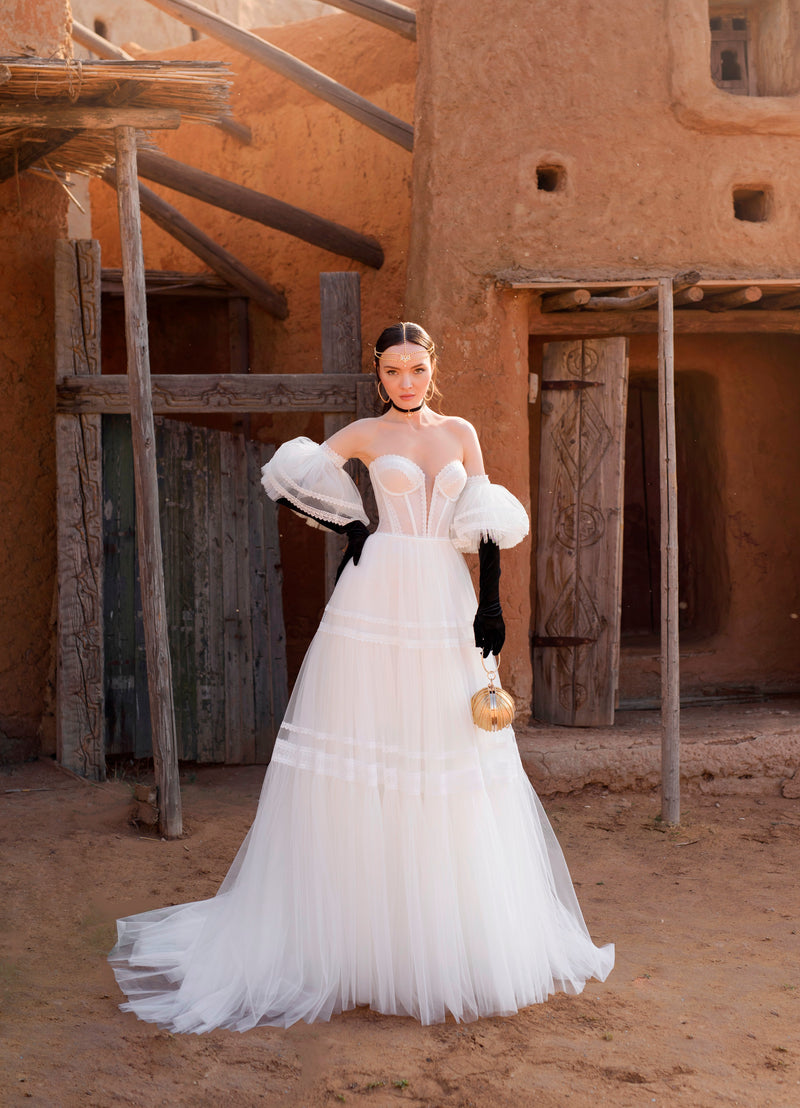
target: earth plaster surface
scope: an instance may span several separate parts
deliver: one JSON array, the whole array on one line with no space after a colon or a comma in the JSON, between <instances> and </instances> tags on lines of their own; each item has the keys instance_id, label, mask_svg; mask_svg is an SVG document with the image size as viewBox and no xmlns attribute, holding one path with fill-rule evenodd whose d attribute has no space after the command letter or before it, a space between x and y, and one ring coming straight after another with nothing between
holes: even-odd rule
<instances>
[{"instance_id":1,"label":"earth plaster surface","mask_svg":"<svg viewBox=\"0 0 800 1108\"><path fill-rule=\"evenodd\" d=\"M681 826L669 830L660 823L657 793L610 793L597 787L544 801L565 852L590 930L597 942L617 942L617 966L605 985L592 981L580 997L559 996L511 1017L429 1027L359 1009L319 1025L176 1037L118 1011L119 995L104 955L113 942L115 916L213 894L252 819L263 775L258 767L192 770L182 780L187 836L169 844L143 834L128 823L133 780L119 778L94 787L67 775L48 760L0 769L0 1097L4 1105L184 1105L417 1106L576 1105L796 1106L800 1101L800 979L797 932L800 901L796 872L800 825L797 802L778 795L712 797L689 791L684 797Z\"/></svg>"}]
</instances>

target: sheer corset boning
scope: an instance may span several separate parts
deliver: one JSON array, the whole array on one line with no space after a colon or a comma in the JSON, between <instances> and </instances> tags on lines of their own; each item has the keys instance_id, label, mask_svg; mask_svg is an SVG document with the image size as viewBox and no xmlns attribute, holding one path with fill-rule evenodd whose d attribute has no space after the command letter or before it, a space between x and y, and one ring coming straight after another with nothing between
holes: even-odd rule
<instances>
[{"instance_id":1,"label":"sheer corset boning","mask_svg":"<svg viewBox=\"0 0 800 1108\"><path fill-rule=\"evenodd\" d=\"M386 454L374 459L369 468L380 517L378 532L415 537L448 538L456 502L467 482L466 472L461 460L452 460L442 467L431 480L416 462L402 455Z\"/></svg>"}]
</instances>

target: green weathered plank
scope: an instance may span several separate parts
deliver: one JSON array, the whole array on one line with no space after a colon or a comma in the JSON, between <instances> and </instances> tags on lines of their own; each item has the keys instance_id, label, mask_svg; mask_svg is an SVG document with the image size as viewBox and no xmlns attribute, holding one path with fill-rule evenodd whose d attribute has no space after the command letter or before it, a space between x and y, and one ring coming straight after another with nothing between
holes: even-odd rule
<instances>
[{"instance_id":1,"label":"green weathered plank","mask_svg":"<svg viewBox=\"0 0 800 1108\"><path fill-rule=\"evenodd\" d=\"M136 692L137 658L134 594L136 578L135 565L135 506L132 476L132 449L129 416L104 416L103 421L103 537L105 553L104 583L105 697L105 747L108 755L134 755L137 730L137 699Z\"/></svg>"}]
</instances>

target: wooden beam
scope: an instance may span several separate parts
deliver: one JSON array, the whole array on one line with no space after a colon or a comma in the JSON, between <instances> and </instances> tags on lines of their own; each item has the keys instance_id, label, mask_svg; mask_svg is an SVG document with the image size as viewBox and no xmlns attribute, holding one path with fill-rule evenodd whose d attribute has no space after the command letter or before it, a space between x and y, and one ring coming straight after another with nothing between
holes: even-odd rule
<instances>
[{"instance_id":1,"label":"wooden beam","mask_svg":"<svg viewBox=\"0 0 800 1108\"><path fill-rule=\"evenodd\" d=\"M154 6L166 12L182 22L202 31L283 76L406 149L410 151L413 147L413 127L289 54L191 0L147 0Z\"/></svg>"},{"instance_id":2,"label":"wooden beam","mask_svg":"<svg viewBox=\"0 0 800 1108\"><path fill-rule=\"evenodd\" d=\"M659 299L659 285L641 292L637 295L631 297L617 296L592 296L585 306L585 310L593 311L620 310L638 310L656 304ZM701 279L698 271L690 271L679 275L673 281L673 287L675 291L680 291L696 283Z\"/></svg>"},{"instance_id":3,"label":"wooden beam","mask_svg":"<svg viewBox=\"0 0 800 1108\"><path fill-rule=\"evenodd\" d=\"M673 297L673 305L676 306L690 305L700 303L704 298L704 291L701 287L694 285L675 293Z\"/></svg>"},{"instance_id":4,"label":"wooden beam","mask_svg":"<svg viewBox=\"0 0 800 1108\"><path fill-rule=\"evenodd\" d=\"M416 40L416 14L414 10L390 0L322 0L322 2L375 23L412 40Z\"/></svg>"},{"instance_id":5,"label":"wooden beam","mask_svg":"<svg viewBox=\"0 0 800 1108\"><path fill-rule=\"evenodd\" d=\"M773 296L768 295L763 307L758 314L762 311L794 309L800 307L800 290L796 290L791 292L785 292L781 294Z\"/></svg>"},{"instance_id":6,"label":"wooden beam","mask_svg":"<svg viewBox=\"0 0 800 1108\"><path fill-rule=\"evenodd\" d=\"M360 275L353 272L331 272L319 274L320 293L322 372L324 378L342 374L360 375L362 353L360 299ZM346 546L346 538L330 531L325 532L325 597L329 598L334 586L336 573ZM324 436L326 440L352 420L351 414L328 413L324 417ZM355 476L354 465L350 465L351 476Z\"/></svg>"},{"instance_id":7,"label":"wooden beam","mask_svg":"<svg viewBox=\"0 0 800 1108\"><path fill-rule=\"evenodd\" d=\"M661 528L661 634L662 820L674 825L680 821L680 693L679 670L679 608L677 502L677 482L675 421L673 314L673 281L669 278L660 278L658 290L659 316L658 376Z\"/></svg>"},{"instance_id":8,"label":"wooden beam","mask_svg":"<svg viewBox=\"0 0 800 1108\"><path fill-rule=\"evenodd\" d=\"M159 184L301 239L335 254L351 258L376 269L382 267L384 255L380 244L373 238L274 198L174 160L158 152L140 150L138 162L140 175Z\"/></svg>"},{"instance_id":9,"label":"wooden beam","mask_svg":"<svg viewBox=\"0 0 800 1108\"><path fill-rule=\"evenodd\" d=\"M124 50L77 21L73 20L72 25L72 36L73 40L99 57L108 60L122 60L135 61L134 57ZM252 133L250 128L245 125L227 117L223 117L213 123L216 127L231 135L243 144L248 145L252 144Z\"/></svg>"},{"instance_id":10,"label":"wooden beam","mask_svg":"<svg viewBox=\"0 0 800 1108\"><path fill-rule=\"evenodd\" d=\"M230 413L299 411L354 414L356 410L356 386L365 379L362 373L328 373L323 377L318 374L225 374L203 375L155 375L151 376L153 412L160 415L194 412L223 412ZM89 413L122 414L130 411L128 375L62 376L57 382L57 411L70 414Z\"/></svg>"},{"instance_id":11,"label":"wooden beam","mask_svg":"<svg viewBox=\"0 0 800 1108\"><path fill-rule=\"evenodd\" d=\"M15 127L75 130L112 130L119 126L141 129L177 129L181 122L181 114L179 110L165 108L89 107L77 105L69 107L21 108L3 108L0 117L3 127Z\"/></svg>"},{"instance_id":12,"label":"wooden beam","mask_svg":"<svg viewBox=\"0 0 800 1108\"><path fill-rule=\"evenodd\" d=\"M277 319L285 319L289 313L285 296L213 240L188 220L175 208L146 187L140 186L139 191L141 208L150 219L205 262L223 279L259 304ZM104 180L116 188L116 172L111 168L103 173Z\"/></svg>"},{"instance_id":13,"label":"wooden beam","mask_svg":"<svg viewBox=\"0 0 800 1108\"><path fill-rule=\"evenodd\" d=\"M744 307L760 301L762 297L762 290L757 286L746 286L729 292L716 295L706 301L704 306L706 310L714 312Z\"/></svg>"},{"instance_id":14,"label":"wooden beam","mask_svg":"<svg viewBox=\"0 0 800 1108\"><path fill-rule=\"evenodd\" d=\"M541 312L571 311L584 306L591 299L591 294L588 290L579 288L558 293L547 294L542 297L541 306Z\"/></svg>"},{"instance_id":15,"label":"wooden beam","mask_svg":"<svg viewBox=\"0 0 800 1108\"><path fill-rule=\"evenodd\" d=\"M117 157L117 188L124 287L127 358L137 524L137 536L155 774L158 791L159 824L162 835L169 840L183 834L172 682L164 583L155 448L155 436L151 391L143 256L136 162L138 145L133 128L119 128L115 134Z\"/></svg>"},{"instance_id":16,"label":"wooden beam","mask_svg":"<svg viewBox=\"0 0 800 1108\"><path fill-rule=\"evenodd\" d=\"M146 289L148 297L154 295L189 295L193 294L225 297L239 294L227 282L214 273L199 272L191 273L148 269L145 273ZM101 274L101 286L103 294L123 295L122 276L121 269L103 267Z\"/></svg>"},{"instance_id":17,"label":"wooden beam","mask_svg":"<svg viewBox=\"0 0 800 1108\"><path fill-rule=\"evenodd\" d=\"M702 310L677 311L674 316L674 332L680 334L751 333L800 334L800 311L771 311L760 309L712 313ZM584 336L658 333L658 316L656 311L643 310L628 312L602 312L596 313L572 312L554 313L531 318L531 332L550 336Z\"/></svg>"}]
</instances>

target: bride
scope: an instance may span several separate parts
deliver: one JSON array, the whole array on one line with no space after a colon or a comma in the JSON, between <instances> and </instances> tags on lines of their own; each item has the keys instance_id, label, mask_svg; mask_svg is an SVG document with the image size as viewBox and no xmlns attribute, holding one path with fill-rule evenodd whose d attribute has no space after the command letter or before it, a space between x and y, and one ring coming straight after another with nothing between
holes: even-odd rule
<instances>
[{"instance_id":1,"label":"bride","mask_svg":"<svg viewBox=\"0 0 800 1108\"><path fill-rule=\"evenodd\" d=\"M262 471L266 494L349 538L340 576L300 670L266 775L255 820L215 898L123 918L110 960L128 1002L121 1007L173 1031L198 1032L320 1020L358 1005L431 1022L512 1013L559 990L576 994L590 976L604 980L613 966L613 946L595 947L588 934L559 845L521 765L512 729L484 732L472 723L470 697L487 682L480 655L499 654L505 634L499 599L500 548L516 545L529 531L524 508L507 490L488 481L474 428L462 419L438 414L427 405L435 390L436 359L433 341L421 327L406 322L385 329L375 346L376 383L388 409L381 417L356 421L319 446L302 437L283 444ZM342 466L355 457L368 465L381 519L371 535L358 491ZM475 595L462 551L480 551L480 590L476 614Z\"/></svg>"}]
</instances>

